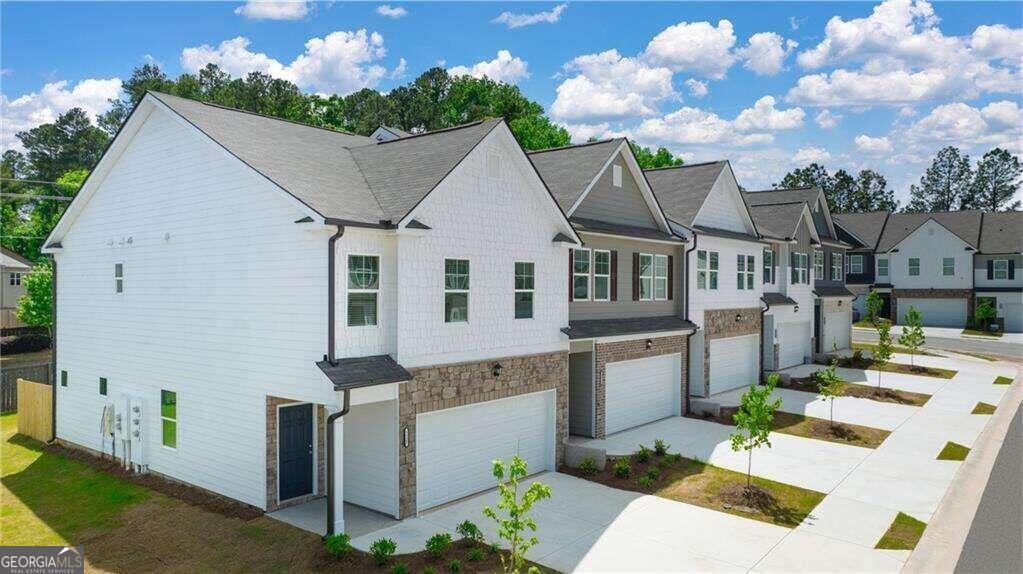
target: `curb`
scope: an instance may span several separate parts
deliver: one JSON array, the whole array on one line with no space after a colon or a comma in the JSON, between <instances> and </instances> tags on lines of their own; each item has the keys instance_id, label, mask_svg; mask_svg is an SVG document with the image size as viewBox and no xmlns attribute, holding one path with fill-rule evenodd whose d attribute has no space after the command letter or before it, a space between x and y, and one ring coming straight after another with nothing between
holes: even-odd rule
<instances>
[{"instance_id":1,"label":"curb","mask_svg":"<svg viewBox=\"0 0 1023 574\"><path fill-rule=\"evenodd\" d=\"M1011 363L1018 369L1017 376L992 418L979 435L966 460L957 472L917 546L904 565L903 572L952 572L957 564L998 455L1020 403L1023 402L1023 364Z\"/></svg>"}]
</instances>

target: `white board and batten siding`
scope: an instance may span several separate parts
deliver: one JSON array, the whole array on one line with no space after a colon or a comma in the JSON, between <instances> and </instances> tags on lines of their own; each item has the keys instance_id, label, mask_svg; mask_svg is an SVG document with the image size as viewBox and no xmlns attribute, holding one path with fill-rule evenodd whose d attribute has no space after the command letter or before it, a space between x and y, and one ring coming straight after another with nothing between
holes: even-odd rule
<instances>
[{"instance_id":1,"label":"white board and batten siding","mask_svg":"<svg viewBox=\"0 0 1023 574\"><path fill-rule=\"evenodd\" d=\"M350 412L344 417L343 430L343 485L345 501L394 516L398 516L398 446L399 437L397 419L398 411L397 400L388 400L352 406Z\"/></svg>"},{"instance_id":2,"label":"white board and batten siding","mask_svg":"<svg viewBox=\"0 0 1023 574\"><path fill-rule=\"evenodd\" d=\"M681 396L681 355L676 353L620 362L608 363L605 368L606 393L605 420L605 433L609 434L680 414Z\"/></svg>"},{"instance_id":3,"label":"white board and batten siding","mask_svg":"<svg viewBox=\"0 0 1023 574\"><path fill-rule=\"evenodd\" d=\"M550 390L417 415L416 429L417 493L417 510L421 511L493 487L492 461L496 459L508 460L515 455L523 457L532 473L555 469L555 390Z\"/></svg>"},{"instance_id":4,"label":"white board and batten siding","mask_svg":"<svg viewBox=\"0 0 1023 574\"><path fill-rule=\"evenodd\" d=\"M64 238L58 255L58 369L70 373L69 386L57 386L58 438L100 450L99 420L104 405L128 394L144 399L144 458L150 469L262 508L266 500L266 395L279 395L319 403L334 402L332 388L313 363L324 353L326 334L326 229L293 223L303 215L280 191L178 118L159 108L150 115ZM177 450L161 446L160 389L177 392ZM114 263L124 264L124 293L114 293ZM99 396L99 377L108 379L108 397Z\"/></svg>"}]
</instances>

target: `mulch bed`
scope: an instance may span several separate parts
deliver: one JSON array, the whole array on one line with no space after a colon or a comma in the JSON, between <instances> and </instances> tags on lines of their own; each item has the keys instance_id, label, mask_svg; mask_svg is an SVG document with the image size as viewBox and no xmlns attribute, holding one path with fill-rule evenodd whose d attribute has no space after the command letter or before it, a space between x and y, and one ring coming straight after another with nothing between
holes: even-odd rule
<instances>
[{"instance_id":1,"label":"mulch bed","mask_svg":"<svg viewBox=\"0 0 1023 574\"><path fill-rule=\"evenodd\" d=\"M922 366L917 366L891 362L886 363L883 368L876 365L872 359L865 357L839 357L837 363L839 367L863 370L879 370L885 372L925 376L947 379L953 378L958 372L953 370Z\"/></svg>"},{"instance_id":2,"label":"mulch bed","mask_svg":"<svg viewBox=\"0 0 1023 574\"><path fill-rule=\"evenodd\" d=\"M755 485L746 486L738 484L724 486L718 493L718 496L722 501L725 504L741 510L745 507L752 509L758 509L763 510L772 508L777 502L774 496L767 490Z\"/></svg>"},{"instance_id":3,"label":"mulch bed","mask_svg":"<svg viewBox=\"0 0 1023 574\"><path fill-rule=\"evenodd\" d=\"M930 399L931 395L920 393L916 393L883 387L879 389L876 387L854 383L847 383L843 390L842 396L862 398L891 403L918 406L922 406ZM811 376L801 378L792 378L789 382L779 384L780 387L798 391L817 394L819 386Z\"/></svg>"},{"instance_id":4,"label":"mulch bed","mask_svg":"<svg viewBox=\"0 0 1023 574\"><path fill-rule=\"evenodd\" d=\"M490 546L466 539L461 539L453 542L450 548L442 555L436 556L425 550L411 554L394 554L385 565L378 565L372 555L354 549L344 557L335 557L321 549L312 565L315 571L368 572L390 572L396 565L403 564L410 574L417 574L429 567L439 573L451 572L450 565L453 560L459 560L459 573L486 573L503 571L499 553L493 551ZM473 562L468 559L469 550L476 548L483 550L483 559ZM526 567L535 566L542 572L552 573L557 571L526 561Z\"/></svg>"}]
</instances>

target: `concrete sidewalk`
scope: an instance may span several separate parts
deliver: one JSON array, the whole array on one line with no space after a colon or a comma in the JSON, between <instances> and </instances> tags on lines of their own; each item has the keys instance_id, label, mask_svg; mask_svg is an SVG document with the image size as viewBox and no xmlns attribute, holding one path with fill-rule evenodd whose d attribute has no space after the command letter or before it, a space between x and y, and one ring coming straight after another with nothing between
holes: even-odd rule
<instances>
[{"instance_id":1,"label":"concrete sidewalk","mask_svg":"<svg viewBox=\"0 0 1023 574\"><path fill-rule=\"evenodd\" d=\"M961 339L988 340L992 341L1019 344L1023 343L1023 333L1003 333L1001 337L995 337L979 335L966 335L962 333L963 328L936 327L923 327L925 337L930 337L946 339ZM902 333L903 326L899 325L892 325L891 334L895 337ZM853 330L877 331L870 327L858 327L854 326Z\"/></svg>"}]
</instances>

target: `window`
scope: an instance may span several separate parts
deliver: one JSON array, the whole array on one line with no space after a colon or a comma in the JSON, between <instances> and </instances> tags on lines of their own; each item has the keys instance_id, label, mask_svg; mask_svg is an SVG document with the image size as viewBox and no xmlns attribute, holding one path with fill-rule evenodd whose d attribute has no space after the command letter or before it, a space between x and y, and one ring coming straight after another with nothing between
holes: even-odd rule
<instances>
[{"instance_id":1,"label":"window","mask_svg":"<svg viewBox=\"0 0 1023 574\"><path fill-rule=\"evenodd\" d=\"M997 259L993 261L993 279L1008 279L1008 260L1004 259Z\"/></svg>"},{"instance_id":2,"label":"window","mask_svg":"<svg viewBox=\"0 0 1023 574\"><path fill-rule=\"evenodd\" d=\"M363 255L348 255L348 293L347 322L348 326L376 326L378 319L379 257Z\"/></svg>"},{"instance_id":3,"label":"window","mask_svg":"<svg viewBox=\"0 0 1023 574\"><path fill-rule=\"evenodd\" d=\"M668 256L659 254L654 256L654 300L667 300L668 270Z\"/></svg>"},{"instance_id":4,"label":"window","mask_svg":"<svg viewBox=\"0 0 1023 574\"><path fill-rule=\"evenodd\" d=\"M177 442L176 392L165 390L161 390L161 404L162 442L163 446L171 448L176 448Z\"/></svg>"},{"instance_id":5,"label":"window","mask_svg":"<svg viewBox=\"0 0 1023 574\"><path fill-rule=\"evenodd\" d=\"M942 276L955 276L955 262L954 258L947 257L942 259Z\"/></svg>"},{"instance_id":6,"label":"window","mask_svg":"<svg viewBox=\"0 0 1023 574\"><path fill-rule=\"evenodd\" d=\"M920 262L919 258L908 258L908 274L911 276L920 276Z\"/></svg>"},{"instance_id":7,"label":"window","mask_svg":"<svg viewBox=\"0 0 1023 574\"><path fill-rule=\"evenodd\" d=\"M791 284L809 284L809 256L805 253L793 252L791 259Z\"/></svg>"},{"instance_id":8,"label":"window","mask_svg":"<svg viewBox=\"0 0 1023 574\"><path fill-rule=\"evenodd\" d=\"M530 262L515 262L514 297L514 317L517 319L527 319L533 317L534 285L534 263Z\"/></svg>"},{"instance_id":9,"label":"window","mask_svg":"<svg viewBox=\"0 0 1023 574\"><path fill-rule=\"evenodd\" d=\"M819 250L814 250L814 280L821 280L825 279L824 270L824 253Z\"/></svg>"},{"instance_id":10,"label":"window","mask_svg":"<svg viewBox=\"0 0 1023 574\"><path fill-rule=\"evenodd\" d=\"M66 387L68 386L69 380L69 376L67 371L63 370L61 372L61 386Z\"/></svg>"},{"instance_id":11,"label":"window","mask_svg":"<svg viewBox=\"0 0 1023 574\"><path fill-rule=\"evenodd\" d=\"M123 267L123 263L116 263L114 271L115 287L115 293L123 293L123 274L124 270Z\"/></svg>"},{"instance_id":12,"label":"window","mask_svg":"<svg viewBox=\"0 0 1023 574\"><path fill-rule=\"evenodd\" d=\"M832 253L831 258L831 281L841 281L843 272L843 255L840 253Z\"/></svg>"},{"instance_id":13,"label":"window","mask_svg":"<svg viewBox=\"0 0 1023 574\"><path fill-rule=\"evenodd\" d=\"M573 283L572 287L574 300L586 300L590 298L590 251L586 249L577 249L573 251Z\"/></svg>"},{"instance_id":14,"label":"window","mask_svg":"<svg viewBox=\"0 0 1023 574\"><path fill-rule=\"evenodd\" d=\"M769 249L763 249L763 280L764 284L774 284L775 280L774 271L773 250Z\"/></svg>"},{"instance_id":15,"label":"window","mask_svg":"<svg viewBox=\"0 0 1023 574\"><path fill-rule=\"evenodd\" d=\"M640 280L639 278L640 294L640 300L652 300L654 270L653 265L653 255L647 254L640 254L639 262Z\"/></svg>"},{"instance_id":16,"label":"window","mask_svg":"<svg viewBox=\"0 0 1023 574\"><path fill-rule=\"evenodd\" d=\"M849 256L850 262L850 273L855 274L859 274L863 273L863 263L864 259L862 254L854 254Z\"/></svg>"},{"instance_id":17,"label":"window","mask_svg":"<svg viewBox=\"0 0 1023 574\"><path fill-rule=\"evenodd\" d=\"M21 285L22 277L23 274L19 272L15 273L9 273L9 284L12 286L17 286Z\"/></svg>"},{"instance_id":18,"label":"window","mask_svg":"<svg viewBox=\"0 0 1023 574\"><path fill-rule=\"evenodd\" d=\"M697 252L697 288L716 290L718 287L718 252L699 250Z\"/></svg>"},{"instance_id":19,"label":"window","mask_svg":"<svg viewBox=\"0 0 1023 574\"><path fill-rule=\"evenodd\" d=\"M737 255L737 289L742 290L752 290L753 288L755 269L755 260L754 256L742 255Z\"/></svg>"},{"instance_id":20,"label":"window","mask_svg":"<svg viewBox=\"0 0 1023 574\"><path fill-rule=\"evenodd\" d=\"M889 260L886 258L878 258L877 263L877 272L878 276L888 277L889 273Z\"/></svg>"},{"instance_id":21,"label":"window","mask_svg":"<svg viewBox=\"0 0 1023 574\"><path fill-rule=\"evenodd\" d=\"M593 299L599 301L610 301L610 287L611 257L610 251L602 250L595 250L593 253Z\"/></svg>"},{"instance_id":22,"label":"window","mask_svg":"<svg viewBox=\"0 0 1023 574\"><path fill-rule=\"evenodd\" d=\"M469 289L470 285L469 266L469 260L463 259L445 259L445 322L468 322Z\"/></svg>"},{"instance_id":23,"label":"window","mask_svg":"<svg viewBox=\"0 0 1023 574\"><path fill-rule=\"evenodd\" d=\"M621 166L616 164L612 166L612 185L615 187L622 187L622 179L623 175Z\"/></svg>"},{"instance_id":24,"label":"window","mask_svg":"<svg viewBox=\"0 0 1023 574\"><path fill-rule=\"evenodd\" d=\"M100 377L99 380L99 393L102 397L107 395L107 379Z\"/></svg>"}]
</instances>

